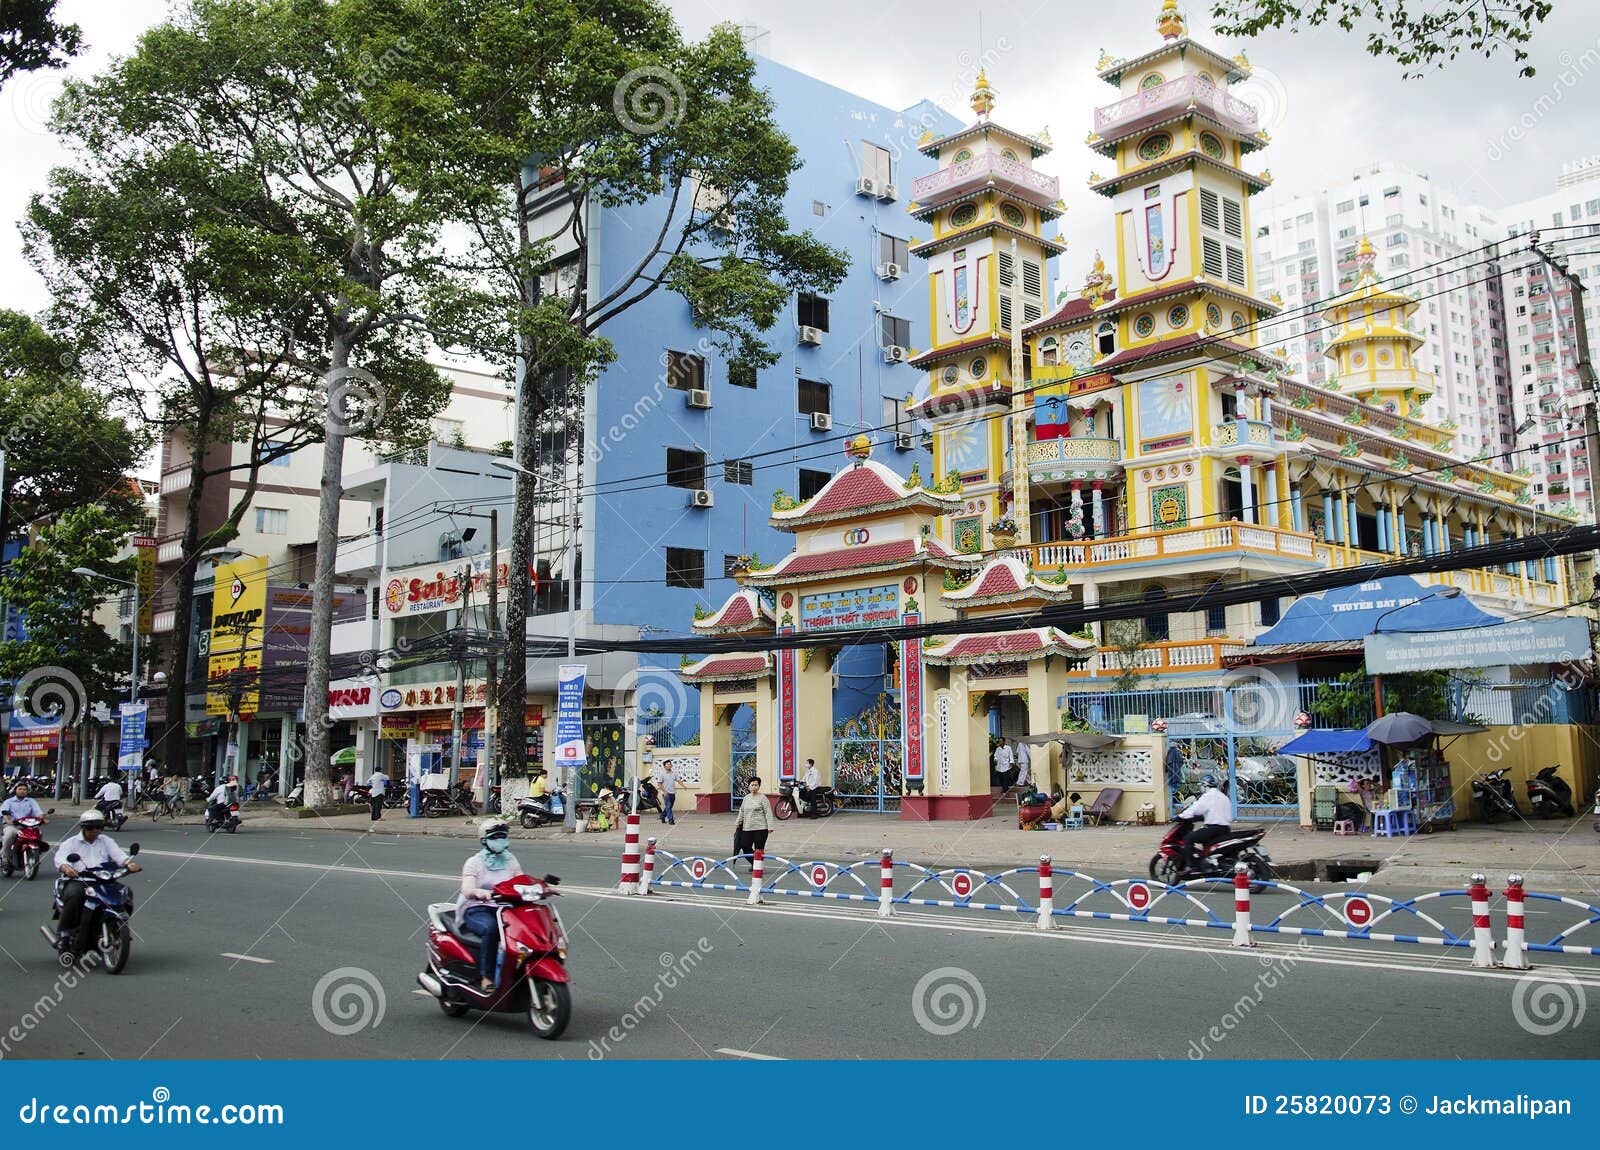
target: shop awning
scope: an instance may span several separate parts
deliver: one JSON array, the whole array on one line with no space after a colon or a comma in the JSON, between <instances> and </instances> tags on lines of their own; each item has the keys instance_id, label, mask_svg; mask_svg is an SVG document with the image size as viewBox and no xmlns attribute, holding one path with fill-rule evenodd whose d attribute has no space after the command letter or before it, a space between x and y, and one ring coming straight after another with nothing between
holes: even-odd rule
<instances>
[{"instance_id":1,"label":"shop awning","mask_svg":"<svg viewBox=\"0 0 1600 1150\"><path fill-rule=\"evenodd\" d=\"M1256 637L1251 649L1283 644L1360 642L1375 631L1392 632L1465 630L1505 622L1502 618L1481 610L1463 596L1447 597L1409 576L1392 576L1297 599L1284 613L1279 623Z\"/></svg>"},{"instance_id":2,"label":"shop awning","mask_svg":"<svg viewBox=\"0 0 1600 1150\"><path fill-rule=\"evenodd\" d=\"M1277 753L1283 755L1306 755L1366 752L1374 745L1363 729L1313 729L1307 731L1278 749Z\"/></svg>"}]
</instances>

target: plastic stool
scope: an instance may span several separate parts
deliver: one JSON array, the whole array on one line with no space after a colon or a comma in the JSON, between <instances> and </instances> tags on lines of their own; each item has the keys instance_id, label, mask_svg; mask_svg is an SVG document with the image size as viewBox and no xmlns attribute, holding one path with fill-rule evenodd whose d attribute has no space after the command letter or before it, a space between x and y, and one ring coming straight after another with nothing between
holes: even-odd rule
<instances>
[{"instance_id":1,"label":"plastic stool","mask_svg":"<svg viewBox=\"0 0 1600 1150\"><path fill-rule=\"evenodd\" d=\"M1351 836L1357 833L1355 824L1353 820L1336 820L1333 827L1333 833L1337 836Z\"/></svg>"},{"instance_id":2,"label":"plastic stool","mask_svg":"<svg viewBox=\"0 0 1600 1150\"><path fill-rule=\"evenodd\" d=\"M1373 812L1374 822L1373 837L1403 837L1415 834L1416 830L1415 813L1409 809L1378 809Z\"/></svg>"}]
</instances>

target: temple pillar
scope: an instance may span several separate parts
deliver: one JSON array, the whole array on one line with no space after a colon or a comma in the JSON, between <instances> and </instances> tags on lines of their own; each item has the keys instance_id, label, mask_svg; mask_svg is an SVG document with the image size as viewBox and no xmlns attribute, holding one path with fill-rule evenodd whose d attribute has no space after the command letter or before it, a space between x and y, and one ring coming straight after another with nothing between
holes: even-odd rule
<instances>
[{"instance_id":1,"label":"temple pillar","mask_svg":"<svg viewBox=\"0 0 1600 1150\"><path fill-rule=\"evenodd\" d=\"M1094 481L1091 490L1091 501L1093 532L1096 538L1103 538L1106 533L1104 512L1103 485L1101 481Z\"/></svg>"},{"instance_id":2,"label":"temple pillar","mask_svg":"<svg viewBox=\"0 0 1600 1150\"><path fill-rule=\"evenodd\" d=\"M720 715L718 706L714 699L714 685L710 683L700 684L701 789L695 796L697 813L722 813L730 810L732 739L732 714Z\"/></svg>"},{"instance_id":3,"label":"temple pillar","mask_svg":"<svg viewBox=\"0 0 1600 1150\"><path fill-rule=\"evenodd\" d=\"M1254 479L1251 466L1246 462L1241 462L1239 466L1242 504L1242 521L1247 524L1254 524L1256 520L1256 495L1254 487Z\"/></svg>"},{"instance_id":4,"label":"temple pillar","mask_svg":"<svg viewBox=\"0 0 1600 1150\"><path fill-rule=\"evenodd\" d=\"M1059 712L1056 707L1056 700L1067 691L1067 665L1060 658L1035 659L1028 664L1028 691L1027 710L1030 736L1056 731L1059 727ZM1059 743L1041 747L1030 747L1032 772L1036 788L1049 794L1054 786L1064 782Z\"/></svg>"}]
</instances>

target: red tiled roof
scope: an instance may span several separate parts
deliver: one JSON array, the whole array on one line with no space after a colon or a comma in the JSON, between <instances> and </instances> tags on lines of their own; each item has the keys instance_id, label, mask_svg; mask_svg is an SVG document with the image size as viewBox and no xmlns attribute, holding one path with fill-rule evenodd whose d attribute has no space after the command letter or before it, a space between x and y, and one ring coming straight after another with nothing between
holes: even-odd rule
<instances>
[{"instance_id":1,"label":"red tiled roof","mask_svg":"<svg viewBox=\"0 0 1600 1150\"><path fill-rule=\"evenodd\" d=\"M903 486L897 491L873 469L866 467L849 468L834 478L806 509L807 514L825 514L894 502L904 497L906 493Z\"/></svg>"},{"instance_id":2,"label":"red tiled roof","mask_svg":"<svg viewBox=\"0 0 1600 1150\"><path fill-rule=\"evenodd\" d=\"M969 593L974 596L983 596L1018 593L1022 588L1011 565L1002 562L992 564L984 570L979 580Z\"/></svg>"},{"instance_id":3,"label":"red tiled roof","mask_svg":"<svg viewBox=\"0 0 1600 1150\"><path fill-rule=\"evenodd\" d=\"M1094 365L1097 371L1113 370L1146 363L1191 350L1210 352L1219 355L1235 355L1248 357L1269 364L1281 362L1263 350L1250 348L1231 340L1194 333L1165 339L1149 345L1125 349Z\"/></svg>"},{"instance_id":4,"label":"red tiled roof","mask_svg":"<svg viewBox=\"0 0 1600 1150\"><path fill-rule=\"evenodd\" d=\"M1006 338L993 334L989 334L938 349L923 352L908 361L911 366L920 366L946 358L963 354L970 351L992 346L1003 346L1010 342Z\"/></svg>"},{"instance_id":5,"label":"red tiled roof","mask_svg":"<svg viewBox=\"0 0 1600 1150\"><path fill-rule=\"evenodd\" d=\"M1078 654L1093 649L1093 641L1068 636L1053 628L1037 628L1016 632L962 636L949 645L925 647L925 658L940 663L974 662L987 659L1022 659L1047 653L1060 652Z\"/></svg>"},{"instance_id":6,"label":"red tiled roof","mask_svg":"<svg viewBox=\"0 0 1600 1150\"><path fill-rule=\"evenodd\" d=\"M1219 281L1190 279L1163 286L1153 291L1119 299L1106 305L1103 310L1107 317L1147 305L1154 305L1173 298L1203 292L1210 292L1253 307L1264 315L1276 315L1281 309L1266 299L1255 297Z\"/></svg>"},{"instance_id":7,"label":"red tiled roof","mask_svg":"<svg viewBox=\"0 0 1600 1150\"><path fill-rule=\"evenodd\" d=\"M909 560L916 556L916 540L901 540L827 551L793 555L774 569L785 576L822 573L837 570Z\"/></svg>"},{"instance_id":8,"label":"red tiled roof","mask_svg":"<svg viewBox=\"0 0 1600 1150\"><path fill-rule=\"evenodd\" d=\"M696 619L693 624L694 629L703 633L713 633L757 629L762 625L770 626L773 616L771 611L754 591L741 590L732 595L715 613Z\"/></svg>"},{"instance_id":9,"label":"red tiled roof","mask_svg":"<svg viewBox=\"0 0 1600 1150\"><path fill-rule=\"evenodd\" d=\"M812 498L800 505L772 512L771 525L781 530L793 531L815 523L846 520L902 509L921 509L936 515L945 514L959 507L959 495L943 494L921 486L907 487L907 479L885 465L865 458L835 473Z\"/></svg>"},{"instance_id":10,"label":"red tiled roof","mask_svg":"<svg viewBox=\"0 0 1600 1150\"><path fill-rule=\"evenodd\" d=\"M770 659L766 653L711 656L680 671L680 676L693 679L706 678L748 678L762 675L770 669Z\"/></svg>"},{"instance_id":11,"label":"red tiled roof","mask_svg":"<svg viewBox=\"0 0 1600 1150\"><path fill-rule=\"evenodd\" d=\"M1090 300L1079 297L1070 299L1054 313L1024 326L1024 332L1031 332L1045 328L1061 326L1080 320L1090 318L1096 311L1096 307ZM1110 291L1103 297L1102 306L1116 300L1115 291Z\"/></svg>"}]
</instances>

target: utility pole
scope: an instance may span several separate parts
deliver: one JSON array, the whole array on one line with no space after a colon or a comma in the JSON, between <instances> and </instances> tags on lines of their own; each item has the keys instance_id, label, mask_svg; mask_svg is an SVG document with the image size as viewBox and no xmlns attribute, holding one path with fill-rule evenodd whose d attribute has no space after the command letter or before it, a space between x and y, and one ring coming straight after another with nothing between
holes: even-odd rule
<instances>
[{"instance_id":1,"label":"utility pole","mask_svg":"<svg viewBox=\"0 0 1600 1150\"><path fill-rule=\"evenodd\" d=\"M483 749L484 761L484 792L481 798L482 810L488 812L488 801L494 787L499 784L498 755L498 732L501 720L497 670L497 648L500 638L498 581L498 518L497 509L490 508L489 632L490 636L486 672L485 728Z\"/></svg>"},{"instance_id":2,"label":"utility pole","mask_svg":"<svg viewBox=\"0 0 1600 1150\"><path fill-rule=\"evenodd\" d=\"M465 674L467 653L466 630L470 608L470 594L472 578L471 567L457 567L456 580L462 599L462 605L458 612L458 618L452 642L456 665L456 681L452 707L452 743L449 788L453 790L459 778L462 756L463 722L463 701L466 679Z\"/></svg>"}]
</instances>

